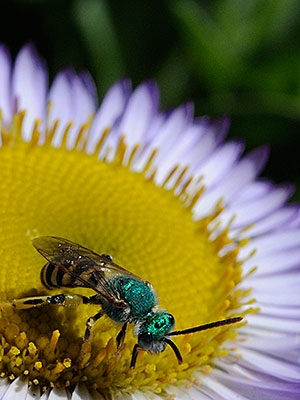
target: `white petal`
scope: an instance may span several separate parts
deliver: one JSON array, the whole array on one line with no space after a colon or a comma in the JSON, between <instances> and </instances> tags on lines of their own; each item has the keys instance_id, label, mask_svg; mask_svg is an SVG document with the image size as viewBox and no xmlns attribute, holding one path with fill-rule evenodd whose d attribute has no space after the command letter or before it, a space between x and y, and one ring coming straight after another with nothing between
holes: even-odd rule
<instances>
[{"instance_id":1,"label":"white petal","mask_svg":"<svg viewBox=\"0 0 300 400\"><path fill-rule=\"evenodd\" d=\"M69 400L70 398L70 397L66 391L67 390L63 389L53 388L50 392L48 398L48 400Z\"/></svg>"},{"instance_id":2,"label":"white petal","mask_svg":"<svg viewBox=\"0 0 300 400\"><path fill-rule=\"evenodd\" d=\"M189 155L191 150L196 144L200 142L203 136L207 130L208 122L207 118L203 118L195 123L189 124L178 137L173 147L169 148L164 157L161 157L160 164L160 168L164 163L170 169L177 164L181 164L185 167L189 162ZM161 129L161 124L158 128Z\"/></svg>"},{"instance_id":3,"label":"white petal","mask_svg":"<svg viewBox=\"0 0 300 400\"><path fill-rule=\"evenodd\" d=\"M68 136L68 148L73 148L80 129L84 123L88 122L91 118L96 108L95 100L91 93L89 93L86 87L82 81L79 77L72 73L70 76L71 85L73 102L73 115L72 119L74 124L70 133Z\"/></svg>"},{"instance_id":4,"label":"white petal","mask_svg":"<svg viewBox=\"0 0 300 400\"><path fill-rule=\"evenodd\" d=\"M66 73L60 72L55 78L50 90L49 95L50 107L48 119L48 125L51 130L57 120L58 122L58 127L55 134L52 144L55 146L59 146L61 142L63 134L68 124L72 121L73 113L74 113L73 108L72 92L69 80Z\"/></svg>"},{"instance_id":5,"label":"white petal","mask_svg":"<svg viewBox=\"0 0 300 400\"><path fill-rule=\"evenodd\" d=\"M25 140L30 140L35 122L38 118L41 122L39 127L45 135L45 127L47 103L47 91L48 77L44 66L41 61L35 53L35 49L30 45L26 45L19 53L16 59L12 79L12 88L14 99L16 102L18 111L26 110L26 112L23 124L23 136Z\"/></svg>"},{"instance_id":6,"label":"white petal","mask_svg":"<svg viewBox=\"0 0 300 400\"><path fill-rule=\"evenodd\" d=\"M299 209L296 205L295 207L283 207L261 220L256 222L253 227L252 227L246 231L239 234L239 239L253 237L264 234L273 230L278 230L288 228L291 221L298 217ZM235 237L236 230L233 228L230 236Z\"/></svg>"},{"instance_id":7,"label":"white petal","mask_svg":"<svg viewBox=\"0 0 300 400\"><path fill-rule=\"evenodd\" d=\"M7 49L2 45L0 45L0 109L2 110L2 114L4 123L8 126L11 121L13 113L13 107L11 89L11 60L10 55Z\"/></svg>"},{"instance_id":8,"label":"white petal","mask_svg":"<svg viewBox=\"0 0 300 400\"><path fill-rule=\"evenodd\" d=\"M218 395L220 399L229 400L253 400L251 399L243 396L238 393L234 390L232 390L215 379L212 379L209 375L204 377L203 382L206 385Z\"/></svg>"},{"instance_id":9,"label":"white petal","mask_svg":"<svg viewBox=\"0 0 300 400\"><path fill-rule=\"evenodd\" d=\"M275 287L276 280L278 279L276 274L283 272L287 272L291 269L300 265L300 249L296 247L288 250L283 250L278 253L270 253L264 256L255 255L243 264L243 269L245 273L246 273L255 266L259 267L258 268L254 276L249 279L259 278L267 275L270 280L272 281L268 284L261 288L265 291L269 287ZM257 289L260 289L261 285L261 281L257 283ZM256 283L254 282L250 284L256 288ZM278 289L281 289L280 282ZM273 286L269 284L273 282ZM272 277L270 275L271 273Z\"/></svg>"},{"instance_id":10,"label":"white petal","mask_svg":"<svg viewBox=\"0 0 300 400\"><path fill-rule=\"evenodd\" d=\"M241 348L239 352L242 356L241 360L241 364L244 365L255 366L255 369L259 370L263 372L265 371L270 374L281 379L284 379L288 381L295 381L300 380L300 371L295 368L295 366L290 363L287 363L279 359L275 359L269 355L265 355L263 352L259 352L253 351L249 349Z\"/></svg>"},{"instance_id":11,"label":"white petal","mask_svg":"<svg viewBox=\"0 0 300 400\"><path fill-rule=\"evenodd\" d=\"M203 176L203 182L206 187L210 187L220 180L228 172L239 157L243 151L244 147L243 143L239 142L229 142L214 151L211 156L197 171L197 175Z\"/></svg>"},{"instance_id":12,"label":"white petal","mask_svg":"<svg viewBox=\"0 0 300 400\"><path fill-rule=\"evenodd\" d=\"M145 142L142 151L140 151L138 155L135 159L132 169L135 171L142 171L145 166L147 163L153 149L151 146L151 142L153 136L155 136L157 132L161 129L164 124L166 119L166 115L164 114L158 114L152 118L154 119L152 120L147 133L146 134ZM148 143L150 143L150 144L147 148Z\"/></svg>"},{"instance_id":13,"label":"white petal","mask_svg":"<svg viewBox=\"0 0 300 400\"><path fill-rule=\"evenodd\" d=\"M2 397L1 396L3 396L9 388L10 384L11 383L6 380L8 379L4 379L0 378L0 398L2 400Z\"/></svg>"},{"instance_id":14,"label":"white petal","mask_svg":"<svg viewBox=\"0 0 300 400\"><path fill-rule=\"evenodd\" d=\"M251 153L237 164L223 179L214 189L206 191L200 198L193 210L198 219L205 216L212 211L220 199L224 200L225 204L228 204L233 197L247 184L253 180L260 171L265 163L268 153L266 148L260 148Z\"/></svg>"},{"instance_id":15,"label":"white petal","mask_svg":"<svg viewBox=\"0 0 300 400\"><path fill-rule=\"evenodd\" d=\"M110 89L105 96L99 109L96 114L94 119L90 130L89 135L87 146L87 152L92 154L98 141L102 135L105 129L113 129L113 128L121 116L127 103L130 91L130 83L127 81L121 81L113 85ZM106 148L104 144L103 153L105 154L107 146Z\"/></svg>"},{"instance_id":16,"label":"white petal","mask_svg":"<svg viewBox=\"0 0 300 400\"><path fill-rule=\"evenodd\" d=\"M190 149L188 156L186 160L185 164L191 165L191 169L193 173L196 177L203 175L203 170L201 170L201 166L210 156L214 154L214 151L219 144L223 139L228 129L228 124L229 122L227 118L222 118L212 121L210 121L204 133L201 137L200 141Z\"/></svg>"},{"instance_id":17,"label":"white petal","mask_svg":"<svg viewBox=\"0 0 300 400\"><path fill-rule=\"evenodd\" d=\"M263 196L267 194L273 187L273 186L270 182L261 180L259 181L255 181L250 183L243 188L242 189L232 201L231 204L233 206L238 206L247 203Z\"/></svg>"},{"instance_id":18,"label":"white petal","mask_svg":"<svg viewBox=\"0 0 300 400\"><path fill-rule=\"evenodd\" d=\"M277 338L270 337L270 335L267 337L260 337L252 335L246 335L246 341L241 345L244 347L254 349L252 350L270 351L274 352L278 354L284 352L291 352L289 351L295 352L297 349L299 352L299 341L296 337L292 337L289 335L282 335Z\"/></svg>"},{"instance_id":19,"label":"white petal","mask_svg":"<svg viewBox=\"0 0 300 400\"><path fill-rule=\"evenodd\" d=\"M77 385L74 392L73 392L71 400L90 400L91 398L89 393L85 385Z\"/></svg>"},{"instance_id":20,"label":"white petal","mask_svg":"<svg viewBox=\"0 0 300 400\"><path fill-rule=\"evenodd\" d=\"M36 400L40 399L40 387L36 386L31 386L27 388L29 389L28 390L26 400Z\"/></svg>"},{"instance_id":21,"label":"white petal","mask_svg":"<svg viewBox=\"0 0 300 400\"><path fill-rule=\"evenodd\" d=\"M137 87L130 97L116 131L120 135L126 134L126 141L130 150L136 143L142 143L144 137L149 127L154 114L157 112L158 102L158 91L156 86L152 83L144 83Z\"/></svg>"},{"instance_id":22,"label":"white petal","mask_svg":"<svg viewBox=\"0 0 300 400\"><path fill-rule=\"evenodd\" d=\"M300 306L300 298L298 293L293 293L291 294L287 291L281 291L276 293L276 296L274 296L274 292L270 291L266 292L260 292L259 295L259 300L261 303L272 304L276 304L279 306L289 305L293 306L298 307Z\"/></svg>"},{"instance_id":23,"label":"white petal","mask_svg":"<svg viewBox=\"0 0 300 400\"><path fill-rule=\"evenodd\" d=\"M148 147L147 151L150 155L155 148L159 148L159 153L155 160L155 164L157 167L157 173L155 178L155 182L159 185L163 182L167 175L170 171L170 166L166 160L167 155L169 151L172 147L176 145L176 142L182 131L182 130L188 126L188 122L190 118L191 109L187 106L183 106L175 110L168 118L161 127L158 135L154 139L151 143L151 146Z\"/></svg>"},{"instance_id":24,"label":"white petal","mask_svg":"<svg viewBox=\"0 0 300 400\"><path fill-rule=\"evenodd\" d=\"M260 304L258 301L258 306L260 307L260 311L261 315L263 315L270 316L279 319L283 318L282 319L282 323L290 324L289 323L289 319L300 320L300 311L298 308L285 306L279 307L276 305L264 304ZM299 289L298 292L299 294Z\"/></svg>"},{"instance_id":25,"label":"white petal","mask_svg":"<svg viewBox=\"0 0 300 400\"><path fill-rule=\"evenodd\" d=\"M222 226L226 226L232 216L235 215L235 218L233 222L233 228L240 228L256 222L259 220L272 213L284 204L291 194L290 188L283 187L279 187L269 191L269 192L264 195L252 200L252 201L240 203L237 205L231 204L225 211L221 216Z\"/></svg>"},{"instance_id":26,"label":"white petal","mask_svg":"<svg viewBox=\"0 0 300 400\"><path fill-rule=\"evenodd\" d=\"M263 292L270 287L272 288L271 291L273 290L281 291L282 287L288 287L292 289L292 290L300 284L300 278L299 273L297 270L293 272L288 272L287 270L294 266L300 265L299 254L300 256L300 249L294 249L289 252L280 254L281 259L278 264L276 264L273 271L272 264L272 260L277 261L277 256L274 257L271 255L265 258L266 260L265 267L269 262L270 266L269 272L260 267L254 276L249 277L248 284L255 288L258 293ZM286 271L286 273L282 274L281 271L284 272ZM259 264L262 265L263 261Z\"/></svg>"},{"instance_id":27,"label":"white petal","mask_svg":"<svg viewBox=\"0 0 300 400\"><path fill-rule=\"evenodd\" d=\"M258 238L254 238L250 243L241 248L239 254L238 259L243 259L249 255L252 250L256 249L256 257L261 257L273 253L273 254L277 253L300 246L300 229L296 229L288 231L271 233L265 235Z\"/></svg>"},{"instance_id":28,"label":"white petal","mask_svg":"<svg viewBox=\"0 0 300 400\"><path fill-rule=\"evenodd\" d=\"M27 381L22 381L18 378L17 378L9 385L8 389L5 393L1 399L2 400L25 400L28 390L28 385Z\"/></svg>"},{"instance_id":29,"label":"white petal","mask_svg":"<svg viewBox=\"0 0 300 400\"><path fill-rule=\"evenodd\" d=\"M95 110L95 106L93 94L88 92L88 91L83 81L71 71L64 71L57 75L52 85L49 93L50 109L48 119L48 124L51 130L57 120L59 123L53 142L53 146L60 146L64 132L70 122L72 122L72 126L69 131L67 144L69 149L73 147L81 127L84 123L88 122Z\"/></svg>"},{"instance_id":30,"label":"white petal","mask_svg":"<svg viewBox=\"0 0 300 400\"><path fill-rule=\"evenodd\" d=\"M259 313L257 314L251 314L247 315L247 320L249 324L254 327L263 329L270 332L288 333L295 334L300 330L300 320L292 320L290 319L285 321L283 318L279 318L266 316Z\"/></svg>"},{"instance_id":31,"label":"white petal","mask_svg":"<svg viewBox=\"0 0 300 400\"><path fill-rule=\"evenodd\" d=\"M297 388L295 391L296 384L292 384L266 375L256 377L251 374L249 379L246 375L244 379L237 375L226 373L226 365L218 362L218 365L220 365L221 369L216 369L212 371L211 377L218 381L220 381L234 390L239 394L249 397L252 400L298 400ZM244 368L233 364L232 368L236 371L243 371Z\"/></svg>"}]
</instances>

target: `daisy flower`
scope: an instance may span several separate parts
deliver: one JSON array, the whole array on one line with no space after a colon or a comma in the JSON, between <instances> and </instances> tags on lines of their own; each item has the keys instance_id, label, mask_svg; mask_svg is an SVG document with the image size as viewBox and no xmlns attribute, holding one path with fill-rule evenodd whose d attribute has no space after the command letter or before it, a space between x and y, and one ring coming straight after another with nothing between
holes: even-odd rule
<instances>
[{"instance_id":1,"label":"daisy flower","mask_svg":"<svg viewBox=\"0 0 300 400\"><path fill-rule=\"evenodd\" d=\"M285 205L293 190L290 185L275 186L268 181L257 178L267 160L268 152L264 146L244 156L242 141L223 142L228 126L228 119L193 118L193 105L187 104L169 112L159 112L158 90L154 82L144 82L133 91L128 80L117 82L108 92L99 107L91 76L66 70L57 75L49 89L46 67L30 44L19 52L13 65L7 48L0 47L0 107L1 111L0 184L0 238L1 268L0 291L1 307L0 330L0 399L134 399L158 399L162 398L231 400L236 399L299 399L300 355L299 349L300 305L299 286L300 228L299 207ZM40 282L40 271L45 262L32 246L31 239L45 235L61 236L101 253L111 254L123 267L152 283L159 296L160 305L175 316L177 330L241 315L243 322L174 338L184 361L180 366L170 347L160 354L139 353L135 369L129 369L132 350L137 341L130 326L120 352L115 345L120 326L104 315L93 328L94 338L79 369L78 362L86 320L100 310L98 306L85 304L77 307L48 306L23 310L14 310L10 300L51 293ZM53 291L88 295L94 294L89 288Z\"/></svg>"}]
</instances>

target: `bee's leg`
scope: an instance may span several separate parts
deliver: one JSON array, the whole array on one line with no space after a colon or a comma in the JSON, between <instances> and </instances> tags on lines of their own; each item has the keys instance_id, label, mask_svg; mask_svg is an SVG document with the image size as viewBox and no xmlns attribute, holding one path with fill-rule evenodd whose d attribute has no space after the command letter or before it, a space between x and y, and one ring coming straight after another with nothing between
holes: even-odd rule
<instances>
[{"instance_id":1,"label":"bee's leg","mask_svg":"<svg viewBox=\"0 0 300 400\"><path fill-rule=\"evenodd\" d=\"M86 323L86 328L84 336L82 345L78 359L77 363L77 367L78 369L82 369L87 363L89 358L88 354L91 353L91 345L93 337L91 328L93 327L97 320L101 318L104 314L104 312L100 311L92 317L89 318Z\"/></svg>"},{"instance_id":2,"label":"bee's leg","mask_svg":"<svg viewBox=\"0 0 300 400\"><path fill-rule=\"evenodd\" d=\"M118 334L116 338L117 346L118 350L122 347L125 337L126 332L127 322L125 322L122 327L122 328Z\"/></svg>"},{"instance_id":3,"label":"bee's leg","mask_svg":"<svg viewBox=\"0 0 300 400\"><path fill-rule=\"evenodd\" d=\"M76 306L82 304L87 304L89 301L88 297L83 296L79 295L73 295L57 294L59 295L47 296L39 296L16 299L11 302L11 305L16 309L28 309L37 307L41 307L48 304L52 304L66 306Z\"/></svg>"},{"instance_id":4,"label":"bee's leg","mask_svg":"<svg viewBox=\"0 0 300 400\"><path fill-rule=\"evenodd\" d=\"M134 348L133 349L131 361L130 366L131 369L135 368L136 361L138 354L138 353L141 348L138 344L135 344Z\"/></svg>"},{"instance_id":5,"label":"bee's leg","mask_svg":"<svg viewBox=\"0 0 300 400\"><path fill-rule=\"evenodd\" d=\"M91 336L91 328L93 327L97 320L101 318L104 314L104 312L102 311L100 311L92 317L89 318L86 323L86 328L84 336L84 340L89 340Z\"/></svg>"}]
</instances>

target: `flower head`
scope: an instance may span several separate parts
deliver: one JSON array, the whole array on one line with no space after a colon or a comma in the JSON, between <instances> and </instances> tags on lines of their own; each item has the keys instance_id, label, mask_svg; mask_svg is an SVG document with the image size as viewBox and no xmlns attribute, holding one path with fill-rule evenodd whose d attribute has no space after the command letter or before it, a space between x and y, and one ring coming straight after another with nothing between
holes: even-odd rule
<instances>
[{"instance_id":1,"label":"flower head","mask_svg":"<svg viewBox=\"0 0 300 400\"><path fill-rule=\"evenodd\" d=\"M298 258L300 237L299 208L284 205L291 193L291 186L277 186L257 178L267 158L267 148L261 148L243 157L242 142L222 142L229 125L226 117L213 121L207 118L194 119L190 103L166 114L158 111L158 90L152 82L143 83L132 92L128 81L117 82L109 91L98 109L93 83L89 75L77 75L70 70L59 73L48 91L45 67L31 46L24 46L12 67L8 52L3 46L0 50L1 166L0 198L1 272L0 290L2 303L0 360L3 400L15 392L20 400L28 394L39 396L42 389L52 400L72 393L72 399L95 397L100 394L115 397L156 397L177 394L180 399L184 392L192 399L213 398L296 398L299 388L299 363L295 356L299 325L297 284L299 280ZM40 271L45 262L32 246L31 239L45 235L62 236L100 253L109 253L124 267L152 284L159 296L160 304L175 316L177 330L239 315L248 321L174 339L184 358L180 366L169 347L159 355L140 352L135 369L129 369L132 350L136 341L130 328L121 349L117 349L116 338L121 327L105 316L93 328L93 340L85 350L84 359L79 363L86 320L99 311L99 306L85 304L71 308L52 305L23 310L14 310L9 301L25 297L50 294L40 281ZM55 292L91 296L94 292L84 288L68 289L62 287Z\"/></svg>"}]
</instances>

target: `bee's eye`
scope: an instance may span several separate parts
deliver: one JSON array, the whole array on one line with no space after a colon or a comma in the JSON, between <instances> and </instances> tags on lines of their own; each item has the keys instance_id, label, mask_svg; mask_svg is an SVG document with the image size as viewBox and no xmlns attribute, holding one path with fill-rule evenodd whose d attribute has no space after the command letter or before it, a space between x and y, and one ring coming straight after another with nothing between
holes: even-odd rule
<instances>
[{"instance_id":1,"label":"bee's eye","mask_svg":"<svg viewBox=\"0 0 300 400\"><path fill-rule=\"evenodd\" d=\"M169 321L171 325L174 325L175 324L175 320L173 315L171 314L169 314Z\"/></svg>"},{"instance_id":2,"label":"bee's eye","mask_svg":"<svg viewBox=\"0 0 300 400\"><path fill-rule=\"evenodd\" d=\"M107 261L112 262L112 260L113 260L111 256L107 254L102 254L102 257L106 259Z\"/></svg>"},{"instance_id":3,"label":"bee's eye","mask_svg":"<svg viewBox=\"0 0 300 400\"><path fill-rule=\"evenodd\" d=\"M145 332L140 335L139 334L138 340L139 344L143 349L147 350L151 348L153 342L153 338L151 332Z\"/></svg>"}]
</instances>

